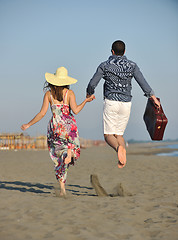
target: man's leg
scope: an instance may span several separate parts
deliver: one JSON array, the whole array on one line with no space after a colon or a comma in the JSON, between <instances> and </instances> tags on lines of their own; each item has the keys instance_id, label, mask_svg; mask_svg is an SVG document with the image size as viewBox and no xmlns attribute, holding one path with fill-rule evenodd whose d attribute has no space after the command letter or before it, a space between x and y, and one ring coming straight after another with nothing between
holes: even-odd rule
<instances>
[{"instance_id":1,"label":"man's leg","mask_svg":"<svg viewBox=\"0 0 178 240\"><path fill-rule=\"evenodd\" d=\"M123 137L123 135L115 135L117 139L118 145L118 149L117 149L119 164L118 162L118 167L121 168L120 163L124 166L125 166L126 162L126 154L125 141Z\"/></svg>"},{"instance_id":2,"label":"man's leg","mask_svg":"<svg viewBox=\"0 0 178 240\"><path fill-rule=\"evenodd\" d=\"M104 136L106 143L110 146L116 151L117 151L118 146L117 137L116 139L115 135L111 134L104 134Z\"/></svg>"},{"instance_id":3,"label":"man's leg","mask_svg":"<svg viewBox=\"0 0 178 240\"><path fill-rule=\"evenodd\" d=\"M111 101L105 98L103 115L104 135L106 143L110 146L116 151L117 151L118 159L118 167L121 168L125 166L126 162L126 153L125 142L123 136L126 127L129 119L131 107L131 102L127 102ZM117 134L106 134L110 132L115 132L119 134L115 135Z\"/></svg>"},{"instance_id":4,"label":"man's leg","mask_svg":"<svg viewBox=\"0 0 178 240\"><path fill-rule=\"evenodd\" d=\"M120 135L104 134L105 139L106 143L110 146L117 152L118 156L118 167L121 168L125 166L126 162L126 155L125 142L123 137L124 136Z\"/></svg>"}]
</instances>

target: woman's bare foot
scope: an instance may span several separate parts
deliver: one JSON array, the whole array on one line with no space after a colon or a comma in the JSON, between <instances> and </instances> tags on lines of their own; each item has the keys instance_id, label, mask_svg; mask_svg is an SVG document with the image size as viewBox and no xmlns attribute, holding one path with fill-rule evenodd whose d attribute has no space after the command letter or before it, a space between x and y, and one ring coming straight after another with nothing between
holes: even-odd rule
<instances>
[{"instance_id":1,"label":"woman's bare foot","mask_svg":"<svg viewBox=\"0 0 178 240\"><path fill-rule=\"evenodd\" d=\"M54 188L56 197L64 197L65 199L66 196L65 183L64 183L60 181L58 182L54 185Z\"/></svg>"},{"instance_id":2,"label":"woman's bare foot","mask_svg":"<svg viewBox=\"0 0 178 240\"><path fill-rule=\"evenodd\" d=\"M122 146L118 146L117 150L118 158L118 168L123 168L126 164L126 149Z\"/></svg>"},{"instance_id":3,"label":"woman's bare foot","mask_svg":"<svg viewBox=\"0 0 178 240\"><path fill-rule=\"evenodd\" d=\"M71 157L72 157L71 153L71 149L68 149L67 152L67 157L66 157L64 162L66 163L64 164L69 164L71 161Z\"/></svg>"},{"instance_id":4,"label":"woman's bare foot","mask_svg":"<svg viewBox=\"0 0 178 240\"><path fill-rule=\"evenodd\" d=\"M64 196L65 197L66 196L66 192L62 190L61 190L59 195L60 197Z\"/></svg>"},{"instance_id":5,"label":"woman's bare foot","mask_svg":"<svg viewBox=\"0 0 178 240\"><path fill-rule=\"evenodd\" d=\"M59 196L62 196L60 197L64 196L65 197L66 196L65 183L64 183L60 181L60 192Z\"/></svg>"}]
</instances>

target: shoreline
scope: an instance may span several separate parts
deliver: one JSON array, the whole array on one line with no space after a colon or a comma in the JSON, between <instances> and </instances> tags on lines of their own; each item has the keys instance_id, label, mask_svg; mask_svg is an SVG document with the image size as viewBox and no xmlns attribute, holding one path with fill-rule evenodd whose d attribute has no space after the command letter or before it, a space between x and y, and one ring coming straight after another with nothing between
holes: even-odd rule
<instances>
[{"instance_id":1,"label":"shoreline","mask_svg":"<svg viewBox=\"0 0 178 240\"><path fill-rule=\"evenodd\" d=\"M128 146L127 150L127 154L130 155L138 154L141 155L143 154L148 155L155 155L163 153L170 153L178 150L178 148L169 148L166 146L173 145L178 145L178 142L171 142L171 145L170 142L149 142L147 143L137 143L129 144L130 148ZM165 145L165 149L164 147ZM140 149L141 147L141 151Z\"/></svg>"}]
</instances>

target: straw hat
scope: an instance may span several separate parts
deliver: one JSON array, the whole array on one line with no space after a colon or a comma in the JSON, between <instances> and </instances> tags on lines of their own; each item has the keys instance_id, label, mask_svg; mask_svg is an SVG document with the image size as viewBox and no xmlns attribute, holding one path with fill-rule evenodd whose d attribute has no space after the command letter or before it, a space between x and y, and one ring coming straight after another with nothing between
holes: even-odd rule
<instances>
[{"instance_id":1,"label":"straw hat","mask_svg":"<svg viewBox=\"0 0 178 240\"><path fill-rule=\"evenodd\" d=\"M77 80L73 78L68 76L68 72L66 68L65 67L61 67L57 69L55 74L47 73L45 73L45 77L47 82L53 85L58 86L62 86L69 85L73 84L77 82Z\"/></svg>"}]
</instances>

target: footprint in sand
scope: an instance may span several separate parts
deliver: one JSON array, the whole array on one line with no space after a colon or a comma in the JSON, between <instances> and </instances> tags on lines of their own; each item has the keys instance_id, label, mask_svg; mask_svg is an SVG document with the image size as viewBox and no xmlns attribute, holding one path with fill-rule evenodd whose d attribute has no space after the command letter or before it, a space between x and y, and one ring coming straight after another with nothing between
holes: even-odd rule
<instances>
[{"instance_id":1,"label":"footprint in sand","mask_svg":"<svg viewBox=\"0 0 178 240\"><path fill-rule=\"evenodd\" d=\"M101 197L105 196L109 196L105 190L101 185L98 179L98 176L96 175L92 175L91 174L90 179L91 184L95 190L97 195Z\"/></svg>"},{"instance_id":2,"label":"footprint in sand","mask_svg":"<svg viewBox=\"0 0 178 240\"><path fill-rule=\"evenodd\" d=\"M122 183L118 183L120 184L117 184L115 188L113 189L113 193L109 195L111 195L112 197L123 196L121 197L129 196L133 196L133 194L127 191L126 190L123 186Z\"/></svg>"},{"instance_id":3,"label":"footprint in sand","mask_svg":"<svg viewBox=\"0 0 178 240\"><path fill-rule=\"evenodd\" d=\"M114 188L113 193L109 194L106 191L101 185L99 181L98 176L94 174L90 176L90 180L91 184L95 190L96 194L101 197L107 196L111 197L124 196L132 196L132 194L128 192L123 188L122 183L116 184L118 185Z\"/></svg>"}]
</instances>

